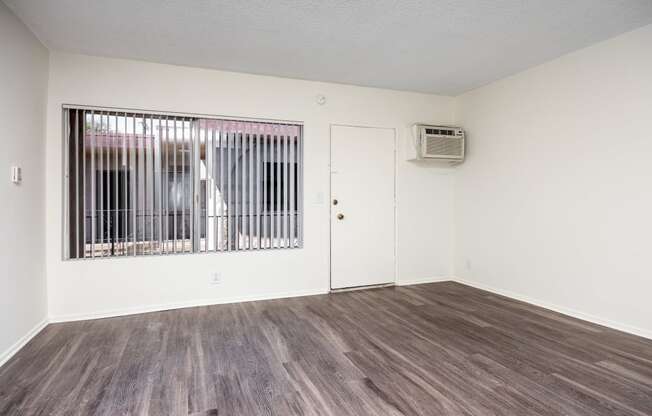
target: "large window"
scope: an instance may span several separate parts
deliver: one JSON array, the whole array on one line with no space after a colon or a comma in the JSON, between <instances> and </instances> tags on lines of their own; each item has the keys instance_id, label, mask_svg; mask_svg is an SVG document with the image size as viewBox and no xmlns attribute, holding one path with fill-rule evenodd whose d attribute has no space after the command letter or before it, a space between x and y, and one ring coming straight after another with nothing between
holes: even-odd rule
<instances>
[{"instance_id":1,"label":"large window","mask_svg":"<svg viewBox=\"0 0 652 416\"><path fill-rule=\"evenodd\" d=\"M71 107L64 107L64 258L73 259L198 252L209 252L302 247L302 126L298 124L208 118Z\"/></svg>"}]
</instances>

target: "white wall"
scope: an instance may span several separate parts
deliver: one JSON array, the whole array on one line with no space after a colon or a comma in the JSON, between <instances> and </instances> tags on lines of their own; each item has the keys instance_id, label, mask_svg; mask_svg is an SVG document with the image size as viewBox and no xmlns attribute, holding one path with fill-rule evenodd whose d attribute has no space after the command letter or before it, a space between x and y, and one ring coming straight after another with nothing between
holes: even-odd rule
<instances>
[{"instance_id":1,"label":"white wall","mask_svg":"<svg viewBox=\"0 0 652 416\"><path fill-rule=\"evenodd\" d=\"M405 139L410 124L419 121L446 123L453 121L453 98L412 93L258 76L132 61L53 53L51 63L47 132L47 255L50 313L55 320L201 303L324 292L329 288L329 123L338 123L396 128L401 141ZM213 254L65 262L61 260L61 109L63 103L277 119L302 120L305 125L305 249L285 251ZM398 167L398 283L433 278L444 278L450 275L452 218L452 170L400 161ZM211 272L222 272L224 282L218 286L208 285ZM328 101L324 107L315 103L317 94L324 94Z\"/></svg>"},{"instance_id":2,"label":"white wall","mask_svg":"<svg viewBox=\"0 0 652 416\"><path fill-rule=\"evenodd\" d=\"M48 51L14 15L0 1L0 201L0 232L0 315L0 365L46 319L46 282L44 264L44 238L44 144L45 109L47 89ZM23 168L23 183L18 186L10 183L10 168L14 164Z\"/></svg>"},{"instance_id":3,"label":"white wall","mask_svg":"<svg viewBox=\"0 0 652 416\"><path fill-rule=\"evenodd\" d=\"M478 285L534 301L644 335L652 336L652 267L649 263L652 237L652 26L647 26L457 97L457 118L467 131L470 147L468 161L455 173L456 241L455 271L458 277Z\"/></svg>"},{"instance_id":4,"label":"white wall","mask_svg":"<svg viewBox=\"0 0 652 416\"><path fill-rule=\"evenodd\" d=\"M398 284L455 276L467 282L652 337L652 279L646 260L651 232L652 135L648 127L652 118L652 25L566 56L455 98L445 97L57 53L50 57L49 92L46 98L48 52L0 2L0 84L0 123L4 130L0 166L8 174L10 164L21 164L26 178L21 186L0 183L0 196L11 203L0 206L3 218L2 239L0 255L8 271L0 276L0 354L9 351L45 319L47 299L52 320L119 314L175 306L323 292L328 291L329 187L328 162L329 124L334 123L397 128L398 140ZM61 107L64 103L305 121L305 246L304 250L62 262L61 255ZM455 170L403 161L404 143L412 122L450 123L455 120L466 128L470 144L467 162ZM46 182L42 185L44 104L47 100ZM209 274L221 271L224 283L210 287ZM316 94L326 94L326 106L315 104ZM44 202L47 211L44 237L42 211ZM49 288L46 300L45 269ZM46 265L42 260L46 241Z\"/></svg>"}]
</instances>

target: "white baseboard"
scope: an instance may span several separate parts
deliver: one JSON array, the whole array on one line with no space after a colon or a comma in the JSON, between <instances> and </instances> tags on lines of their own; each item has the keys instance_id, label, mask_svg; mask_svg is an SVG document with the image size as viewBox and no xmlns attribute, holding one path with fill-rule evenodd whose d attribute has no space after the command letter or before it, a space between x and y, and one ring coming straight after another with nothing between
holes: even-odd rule
<instances>
[{"instance_id":1,"label":"white baseboard","mask_svg":"<svg viewBox=\"0 0 652 416\"><path fill-rule=\"evenodd\" d=\"M0 368L21 349L49 323L47 319L45 319L32 328L32 329L15 343L5 351L0 354Z\"/></svg>"},{"instance_id":2,"label":"white baseboard","mask_svg":"<svg viewBox=\"0 0 652 416\"><path fill-rule=\"evenodd\" d=\"M452 280L459 283L524 302L579 319L620 331L645 338L652 339L652 331L617 322L589 314L573 309L561 306L510 291L499 288L492 287L484 284L457 278L453 278Z\"/></svg>"},{"instance_id":3,"label":"white baseboard","mask_svg":"<svg viewBox=\"0 0 652 416\"><path fill-rule=\"evenodd\" d=\"M395 285L399 286L416 285L420 284L440 282L447 281L451 281L455 279L448 277L428 277L430 278L407 279L402 279L397 281Z\"/></svg>"},{"instance_id":4,"label":"white baseboard","mask_svg":"<svg viewBox=\"0 0 652 416\"><path fill-rule=\"evenodd\" d=\"M55 323L115 317L177 309L192 307L216 305L243 302L288 298L314 295L327 294L329 290L313 290L311 291L303 291L285 292L247 296L228 298L206 299L191 301L151 305L140 307L135 307L120 309L99 311L86 314L75 314L51 316L48 322Z\"/></svg>"}]
</instances>

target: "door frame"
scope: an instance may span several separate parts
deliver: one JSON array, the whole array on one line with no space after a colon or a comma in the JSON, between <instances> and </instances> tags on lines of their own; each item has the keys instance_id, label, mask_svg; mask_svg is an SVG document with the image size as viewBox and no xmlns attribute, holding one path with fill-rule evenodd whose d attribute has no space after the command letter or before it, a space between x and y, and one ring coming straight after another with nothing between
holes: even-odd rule
<instances>
[{"instance_id":1,"label":"door frame","mask_svg":"<svg viewBox=\"0 0 652 416\"><path fill-rule=\"evenodd\" d=\"M334 290L332 287L332 243L333 237L332 229L333 215L332 192L332 149L333 127L341 127L364 128L390 130L393 132L394 139L393 174L393 226L394 230L393 247L393 251L394 255L393 260L394 265L393 276L393 280L377 286L395 285L397 281L398 271L398 237L397 192L398 183L397 179L398 171L398 130L394 127L379 126L359 124L339 123L329 123L329 147L328 151L329 189L327 201L329 209L328 211L329 219L328 261L329 291L331 294ZM341 289L335 289L335 291L341 291L361 289L375 286L363 286Z\"/></svg>"}]
</instances>

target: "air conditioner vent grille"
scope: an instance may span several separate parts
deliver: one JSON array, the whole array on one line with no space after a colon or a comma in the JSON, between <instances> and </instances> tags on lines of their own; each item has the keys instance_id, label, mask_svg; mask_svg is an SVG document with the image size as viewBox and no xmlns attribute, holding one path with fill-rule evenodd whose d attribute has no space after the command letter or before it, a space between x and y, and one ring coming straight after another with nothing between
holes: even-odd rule
<instances>
[{"instance_id":1,"label":"air conditioner vent grille","mask_svg":"<svg viewBox=\"0 0 652 416\"><path fill-rule=\"evenodd\" d=\"M425 155L431 155L460 157L463 155L463 150L462 141L459 139L454 137L426 136L425 141Z\"/></svg>"},{"instance_id":2,"label":"air conditioner vent grille","mask_svg":"<svg viewBox=\"0 0 652 416\"><path fill-rule=\"evenodd\" d=\"M456 135L454 130L446 129L438 129L426 128L424 132L428 135L441 135L452 136Z\"/></svg>"}]
</instances>

